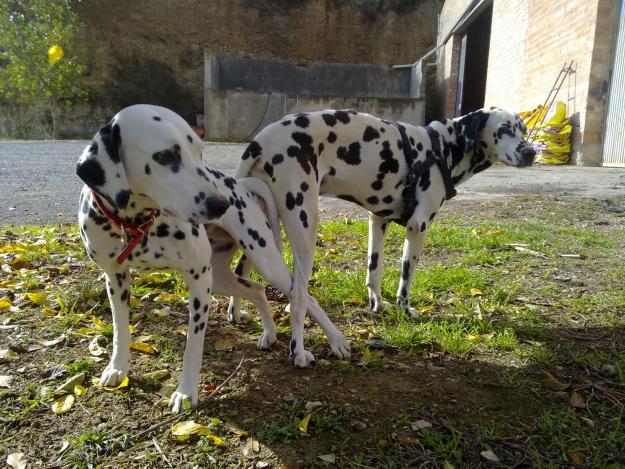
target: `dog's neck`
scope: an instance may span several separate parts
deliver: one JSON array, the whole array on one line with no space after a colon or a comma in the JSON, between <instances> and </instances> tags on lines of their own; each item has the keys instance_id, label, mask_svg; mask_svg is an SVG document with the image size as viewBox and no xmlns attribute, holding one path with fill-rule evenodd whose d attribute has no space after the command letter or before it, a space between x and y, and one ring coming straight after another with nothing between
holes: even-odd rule
<instances>
[{"instance_id":1,"label":"dog's neck","mask_svg":"<svg viewBox=\"0 0 625 469\"><path fill-rule=\"evenodd\" d=\"M107 200L103 197L99 197L102 205L104 206L104 210L96 203L95 196L95 192L92 192L91 199L92 201L91 205L98 215L110 219L111 217L105 213L106 210L123 221L125 225L140 225L153 218L154 209L150 208L149 200L144 196L130 195L126 208L122 210L118 210ZM155 211L158 215L158 210Z\"/></svg>"},{"instance_id":2,"label":"dog's neck","mask_svg":"<svg viewBox=\"0 0 625 469\"><path fill-rule=\"evenodd\" d=\"M452 180L455 186L460 184L467 180L474 175L486 169L492 165L491 157L485 142L483 142L478 139L470 146L469 151L465 151L467 145L465 133L466 127L463 122L464 117L454 118L443 121L434 121L429 124L433 151L438 152L445 158L448 167L450 171Z\"/></svg>"}]
</instances>

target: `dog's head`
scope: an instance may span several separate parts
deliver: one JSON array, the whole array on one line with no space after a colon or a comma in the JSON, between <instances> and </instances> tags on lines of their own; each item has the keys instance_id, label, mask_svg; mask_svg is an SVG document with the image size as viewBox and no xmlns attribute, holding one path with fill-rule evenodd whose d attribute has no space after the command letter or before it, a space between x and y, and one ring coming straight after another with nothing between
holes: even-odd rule
<instances>
[{"instance_id":1,"label":"dog's head","mask_svg":"<svg viewBox=\"0 0 625 469\"><path fill-rule=\"evenodd\" d=\"M508 165L519 167L529 166L533 163L536 152L524 137L527 131L526 126L518 116L512 112L494 107L488 109L481 109L462 117L458 122L462 127L462 134L464 138L464 152L482 151L487 158L493 161L499 160Z\"/></svg>"},{"instance_id":2,"label":"dog's head","mask_svg":"<svg viewBox=\"0 0 625 469\"><path fill-rule=\"evenodd\" d=\"M133 216L138 210L155 209L192 223L205 223L224 214L230 204L217 187L210 174L203 170L201 163L202 142L195 137L192 130L181 117L169 110L155 106L137 105L123 110L98 132L89 146L85 149L76 166L77 175L92 189L110 204L114 211Z\"/></svg>"}]
</instances>

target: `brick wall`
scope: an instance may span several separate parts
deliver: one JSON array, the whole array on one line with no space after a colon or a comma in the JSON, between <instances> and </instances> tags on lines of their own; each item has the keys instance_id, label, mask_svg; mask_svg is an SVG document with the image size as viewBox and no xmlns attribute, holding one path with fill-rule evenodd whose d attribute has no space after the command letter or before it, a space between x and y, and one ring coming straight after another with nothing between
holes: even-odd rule
<instances>
[{"instance_id":1,"label":"brick wall","mask_svg":"<svg viewBox=\"0 0 625 469\"><path fill-rule=\"evenodd\" d=\"M558 95L558 99L567 102L574 123L573 142L573 162L588 165L600 164L604 120L610 69L612 65L613 41L618 9L618 0L494 0L485 103L517 110L529 110L543 103L563 65L573 61L574 74L568 77ZM437 89L438 109L447 116L452 115L456 87L457 65L453 63L454 40L450 41L440 52L437 86L447 86L446 90ZM441 12L439 38L447 33L469 2L460 0L447 0Z\"/></svg>"},{"instance_id":2,"label":"brick wall","mask_svg":"<svg viewBox=\"0 0 625 469\"><path fill-rule=\"evenodd\" d=\"M485 106L496 106L512 110L517 112L522 110L521 93L525 63L525 53L528 24L528 16L529 0L496 0L493 5L493 16L492 20L485 102Z\"/></svg>"}]
</instances>

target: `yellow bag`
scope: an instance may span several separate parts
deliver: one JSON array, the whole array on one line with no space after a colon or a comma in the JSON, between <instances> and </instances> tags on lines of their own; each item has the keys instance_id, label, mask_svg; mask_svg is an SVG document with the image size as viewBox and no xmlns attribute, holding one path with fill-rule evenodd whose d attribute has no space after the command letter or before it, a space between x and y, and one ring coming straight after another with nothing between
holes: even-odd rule
<instances>
[{"instance_id":1,"label":"yellow bag","mask_svg":"<svg viewBox=\"0 0 625 469\"><path fill-rule=\"evenodd\" d=\"M559 100L556 104L554 113L548 121L540 125L536 125L546 115L547 111L540 106L532 111L519 113L519 116L529 129L537 128L533 144L538 156L536 162L544 164L564 164L568 163L571 147L570 143L572 127L566 117L566 104Z\"/></svg>"}]
</instances>

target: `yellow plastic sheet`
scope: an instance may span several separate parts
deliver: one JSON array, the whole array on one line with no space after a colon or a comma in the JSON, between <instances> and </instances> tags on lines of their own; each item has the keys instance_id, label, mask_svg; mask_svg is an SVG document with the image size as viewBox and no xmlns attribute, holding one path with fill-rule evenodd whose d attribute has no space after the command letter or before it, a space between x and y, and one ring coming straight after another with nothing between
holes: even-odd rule
<instances>
[{"instance_id":1,"label":"yellow plastic sheet","mask_svg":"<svg viewBox=\"0 0 625 469\"><path fill-rule=\"evenodd\" d=\"M540 106L531 111L523 112L519 115L529 129L535 128L535 136L533 144L537 151L537 155L536 162L544 164L566 164L569 160L571 148L571 132L572 128L569 121L566 117L567 110L565 102L558 101L555 108L555 112L547 122L540 125L537 124L543 119L547 111Z\"/></svg>"}]
</instances>

